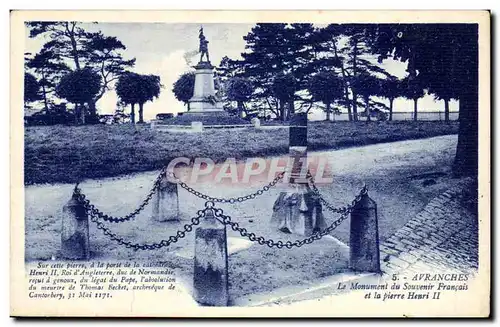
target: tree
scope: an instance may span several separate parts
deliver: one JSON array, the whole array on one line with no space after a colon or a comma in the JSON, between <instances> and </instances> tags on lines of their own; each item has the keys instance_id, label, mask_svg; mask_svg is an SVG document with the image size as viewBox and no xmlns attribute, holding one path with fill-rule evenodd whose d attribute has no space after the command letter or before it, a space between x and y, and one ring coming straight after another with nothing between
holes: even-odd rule
<instances>
[{"instance_id":1,"label":"tree","mask_svg":"<svg viewBox=\"0 0 500 327\"><path fill-rule=\"evenodd\" d=\"M24 78L24 99L25 107L27 103L33 102L39 99L40 97L40 85L36 78L31 74L29 73L25 73Z\"/></svg>"},{"instance_id":2,"label":"tree","mask_svg":"<svg viewBox=\"0 0 500 327\"><path fill-rule=\"evenodd\" d=\"M122 103L131 105L131 111L130 120L132 124L135 124L135 104L139 104L139 118L138 123L143 123L143 108L145 103L159 97L162 86L160 82L160 77L155 75L142 75L132 72L128 72L119 77L116 87L116 92Z\"/></svg>"},{"instance_id":3,"label":"tree","mask_svg":"<svg viewBox=\"0 0 500 327\"><path fill-rule=\"evenodd\" d=\"M379 24L375 34L373 51L380 54L379 61L391 56L404 62L408 61L409 70L418 71L418 76L429 89L438 92L438 96L444 95L445 91L457 96L459 103L459 132L456 155L453 167L454 175L459 176L469 175L477 176L478 170L478 30L478 24Z\"/></svg>"},{"instance_id":4,"label":"tree","mask_svg":"<svg viewBox=\"0 0 500 327\"><path fill-rule=\"evenodd\" d=\"M50 40L43 45L40 53L45 52L51 53L53 58L58 58L60 63L72 63L71 69L78 70L86 68L90 68L101 75L101 83L99 91L89 103L89 107L90 115L95 118L97 114L95 103L102 97L104 93L112 88L112 83L128 68L133 67L136 59L124 60L121 53L127 48L115 37L104 36L101 32L94 33L88 32L77 22L27 22L31 38L43 36ZM62 75L67 72L62 68Z\"/></svg>"},{"instance_id":5,"label":"tree","mask_svg":"<svg viewBox=\"0 0 500 327\"><path fill-rule=\"evenodd\" d=\"M82 60L86 65L86 67L91 67L101 75L101 83L100 90L89 104L91 114L96 115L96 102L100 100L107 91L112 89L112 85L126 69L131 68L135 65L136 58L127 60L123 59L123 52L127 48L115 37L105 36L100 32L95 33L89 33L84 45L84 55Z\"/></svg>"},{"instance_id":6,"label":"tree","mask_svg":"<svg viewBox=\"0 0 500 327\"><path fill-rule=\"evenodd\" d=\"M309 91L315 101L319 101L323 102L326 106L326 120L329 121L331 112L331 104L336 100L343 96L344 86L341 79L333 72L320 72L311 78L309 87Z\"/></svg>"},{"instance_id":7,"label":"tree","mask_svg":"<svg viewBox=\"0 0 500 327\"><path fill-rule=\"evenodd\" d=\"M274 78L273 83L271 87L271 91L273 96L278 99L279 103L279 107L280 119L284 122L287 118L287 112L285 106L288 103L292 100L295 93L296 87L296 82L294 77L290 74L284 74L280 73Z\"/></svg>"},{"instance_id":8,"label":"tree","mask_svg":"<svg viewBox=\"0 0 500 327\"><path fill-rule=\"evenodd\" d=\"M59 96L75 104L75 122L85 124L85 110L84 105L89 103L98 92L100 88L101 77L90 69L80 69L63 76L56 88L56 91Z\"/></svg>"},{"instance_id":9,"label":"tree","mask_svg":"<svg viewBox=\"0 0 500 327\"><path fill-rule=\"evenodd\" d=\"M52 51L43 48L41 51L33 56L30 53L25 59L26 70L33 72L38 78L41 89L41 96L39 100L43 100L44 108L45 112L50 112L53 102L51 99L51 95L55 93L55 89L61 77L71 71L69 67L62 61L62 58L57 55Z\"/></svg>"},{"instance_id":10,"label":"tree","mask_svg":"<svg viewBox=\"0 0 500 327\"><path fill-rule=\"evenodd\" d=\"M137 102L139 105L139 119L138 123L143 123L143 110L144 104L148 101L153 101L154 98L158 98L162 87L160 77L156 75L138 75L138 95Z\"/></svg>"},{"instance_id":11,"label":"tree","mask_svg":"<svg viewBox=\"0 0 500 327\"><path fill-rule=\"evenodd\" d=\"M238 116L242 117L241 116L244 109L244 103L250 99L254 91L253 85L246 79L237 77L233 77L227 82L226 93L227 91L227 96L230 101L236 101L238 104Z\"/></svg>"},{"instance_id":12,"label":"tree","mask_svg":"<svg viewBox=\"0 0 500 327\"><path fill-rule=\"evenodd\" d=\"M193 97L195 80L195 72L189 72L181 75L178 79L173 85L172 91L177 99L183 103L188 106L188 112L189 110L189 100Z\"/></svg>"},{"instance_id":13,"label":"tree","mask_svg":"<svg viewBox=\"0 0 500 327\"><path fill-rule=\"evenodd\" d=\"M248 51L241 54L243 60L237 61L224 60L224 67L220 68L223 75L236 66L234 76L246 78L256 86L251 102L260 102L264 111L266 106L278 117L282 116L283 103L276 98L273 92L273 83L276 76L280 74L290 74L295 77L295 91L306 90L307 82L311 72L308 64L312 57L311 37L314 30L312 24L258 23L252 29L244 38ZM295 99L304 102L310 101L301 97L298 91L293 97L288 100L288 111L293 112Z\"/></svg>"},{"instance_id":14,"label":"tree","mask_svg":"<svg viewBox=\"0 0 500 327\"><path fill-rule=\"evenodd\" d=\"M376 77L366 72L362 72L356 76L356 78L353 83L352 87L353 91L360 95L364 99L365 105L365 114L367 118L367 121L371 121L370 100L370 96L380 95L380 80Z\"/></svg>"},{"instance_id":15,"label":"tree","mask_svg":"<svg viewBox=\"0 0 500 327\"><path fill-rule=\"evenodd\" d=\"M393 103L395 99L403 95L403 91L402 87L403 85L401 81L394 76L387 76L389 77L380 81L381 85L380 86L380 96L385 98L389 100L389 121L392 121L393 113Z\"/></svg>"},{"instance_id":16,"label":"tree","mask_svg":"<svg viewBox=\"0 0 500 327\"><path fill-rule=\"evenodd\" d=\"M126 105L130 103L131 107L130 122L135 125L135 105L138 101L138 92L139 88L138 81L138 74L130 72L128 72L121 75L118 80L116 84L115 90L121 102Z\"/></svg>"},{"instance_id":17,"label":"tree","mask_svg":"<svg viewBox=\"0 0 500 327\"><path fill-rule=\"evenodd\" d=\"M407 77L402 81L403 89L403 96L414 101L414 111L413 120L416 121L418 120L418 100L425 95L423 83L418 76L417 77L411 75Z\"/></svg>"}]
</instances>

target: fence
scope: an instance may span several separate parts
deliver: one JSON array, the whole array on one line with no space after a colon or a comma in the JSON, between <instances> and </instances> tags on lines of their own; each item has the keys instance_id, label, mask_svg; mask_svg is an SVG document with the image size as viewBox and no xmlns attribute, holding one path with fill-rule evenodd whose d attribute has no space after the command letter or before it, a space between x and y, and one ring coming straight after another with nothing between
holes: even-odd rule
<instances>
[{"instance_id":1,"label":"fence","mask_svg":"<svg viewBox=\"0 0 500 327\"><path fill-rule=\"evenodd\" d=\"M445 115L444 111L419 111L417 114L417 121L445 121ZM414 112L393 112L392 117L392 121L412 121L414 117ZM337 114L331 114L331 120L336 121L349 121L348 113L344 112ZM459 112L455 111L449 112L449 120L454 121L458 120ZM366 120L366 117L362 116L358 114L359 116L359 120ZM386 118L389 119L389 114L385 113ZM371 119L378 120L375 116ZM322 116L321 121L325 118Z\"/></svg>"},{"instance_id":2,"label":"fence","mask_svg":"<svg viewBox=\"0 0 500 327\"><path fill-rule=\"evenodd\" d=\"M329 234L350 217L350 250L349 265L352 270L380 273L380 266L377 209L376 203L369 197L366 185L349 205L342 207L334 207L326 201L315 184L313 176L308 172L305 180L299 180L303 160L294 160L290 173L290 189L286 192L281 192L274 204L271 223L281 231L304 236L294 242L269 239L249 231L218 207L219 203L239 203L256 199L268 191L284 178L285 172L280 173L269 183L254 193L239 197L223 198L213 197L202 193L177 179L173 172L162 169L153 186L139 207L131 213L122 217L114 217L103 213L88 200L76 184L72 197L63 209L61 253L64 258L90 260L89 220L110 239L125 247L137 250L157 250L177 242L194 230L195 236L194 277L193 275L194 297L201 305L227 306L229 301L228 281L227 227L259 245L279 249L291 249L308 245ZM121 223L133 219L152 201L154 218L159 221L179 219L178 186L206 201L204 207L199 210L193 218L173 235L156 243L134 243L126 240L113 233L103 222ZM290 124L290 156L297 159L307 157L307 119L305 114L297 114ZM327 226L323 215L323 206L331 213L340 216Z\"/></svg>"}]
</instances>

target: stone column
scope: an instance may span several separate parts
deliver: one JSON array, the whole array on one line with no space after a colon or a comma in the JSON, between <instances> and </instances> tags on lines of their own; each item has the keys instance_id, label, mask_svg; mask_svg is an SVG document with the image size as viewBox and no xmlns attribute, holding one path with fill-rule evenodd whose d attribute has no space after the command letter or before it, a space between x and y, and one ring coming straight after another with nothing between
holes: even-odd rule
<instances>
[{"instance_id":1,"label":"stone column","mask_svg":"<svg viewBox=\"0 0 500 327\"><path fill-rule=\"evenodd\" d=\"M380 263L379 240L378 230L377 209L376 203L366 194L364 194L351 213L350 232L350 268L356 271L371 272L380 272Z\"/></svg>"},{"instance_id":2,"label":"stone column","mask_svg":"<svg viewBox=\"0 0 500 327\"><path fill-rule=\"evenodd\" d=\"M305 180L307 169L307 115L304 113L293 114L290 123L289 157L293 160L290 175L290 181L287 192L281 192L273 207L273 213L271 222L274 227L286 233L292 233L305 236L309 236L316 232L326 228L326 223L322 211L322 207L319 199L310 188L307 181Z\"/></svg>"},{"instance_id":3,"label":"stone column","mask_svg":"<svg viewBox=\"0 0 500 327\"><path fill-rule=\"evenodd\" d=\"M194 298L198 303L209 306L227 306L229 301L228 288L228 258L227 245L226 226L218 221L215 217L212 210L208 209L200 225L195 232L194 278Z\"/></svg>"},{"instance_id":4,"label":"stone column","mask_svg":"<svg viewBox=\"0 0 500 327\"><path fill-rule=\"evenodd\" d=\"M75 196L72 197L63 208L61 236L61 256L65 259L71 259L88 260L90 257L89 234L89 219L82 204L77 200Z\"/></svg>"},{"instance_id":5,"label":"stone column","mask_svg":"<svg viewBox=\"0 0 500 327\"><path fill-rule=\"evenodd\" d=\"M165 176L162 180L157 190L153 196L152 201L153 206L152 209L152 213L153 219L160 222L169 221L176 221L180 220L179 215L178 185L175 183L169 182L167 177Z\"/></svg>"}]
</instances>

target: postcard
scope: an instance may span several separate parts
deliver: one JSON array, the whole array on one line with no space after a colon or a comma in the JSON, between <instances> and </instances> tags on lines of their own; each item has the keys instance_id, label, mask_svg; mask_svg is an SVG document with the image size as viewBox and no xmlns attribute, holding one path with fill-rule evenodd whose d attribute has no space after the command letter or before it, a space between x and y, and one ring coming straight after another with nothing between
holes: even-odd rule
<instances>
[{"instance_id":1,"label":"postcard","mask_svg":"<svg viewBox=\"0 0 500 327\"><path fill-rule=\"evenodd\" d=\"M10 315L17 317L466 317L490 316L490 12L484 11L32 11L11 11L11 120Z\"/></svg>"}]
</instances>

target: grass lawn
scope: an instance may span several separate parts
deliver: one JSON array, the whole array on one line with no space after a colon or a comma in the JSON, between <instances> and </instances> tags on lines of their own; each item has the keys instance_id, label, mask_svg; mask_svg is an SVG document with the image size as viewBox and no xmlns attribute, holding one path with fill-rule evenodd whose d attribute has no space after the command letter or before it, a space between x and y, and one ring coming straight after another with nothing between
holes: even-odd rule
<instances>
[{"instance_id":1,"label":"grass lawn","mask_svg":"<svg viewBox=\"0 0 500 327\"><path fill-rule=\"evenodd\" d=\"M129 125L114 125L62 126L25 127L25 153L24 164L25 184L66 182L71 183L88 178L98 178L116 176L129 173L154 170L163 167L174 157L207 157L220 163L229 157L240 159L278 155L288 152L288 129L258 130L253 129L231 130L208 130L201 133L176 133L152 131L148 125L134 127ZM348 147L411 139L424 138L441 135L456 134L458 130L458 122L399 122L310 122L308 130L309 150L338 149Z\"/></svg>"}]
</instances>

